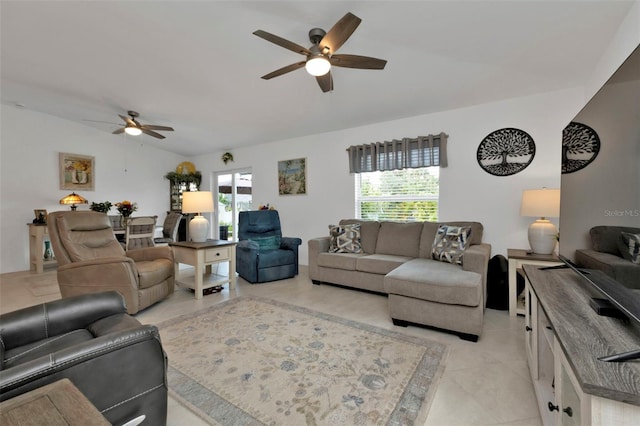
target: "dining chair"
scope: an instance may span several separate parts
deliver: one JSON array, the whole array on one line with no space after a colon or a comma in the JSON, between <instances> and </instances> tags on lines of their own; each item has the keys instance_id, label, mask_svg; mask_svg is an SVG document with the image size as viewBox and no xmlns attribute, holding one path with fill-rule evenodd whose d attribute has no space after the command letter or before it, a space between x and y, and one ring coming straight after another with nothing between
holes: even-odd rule
<instances>
[{"instance_id":1,"label":"dining chair","mask_svg":"<svg viewBox=\"0 0 640 426\"><path fill-rule=\"evenodd\" d=\"M178 232L179 228L183 215L181 212L174 211L168 212L163 224L162 237L154 238L154 243L157 245L165 245L169 243L178 241Z\"/></svg>"},{"instance_id":2,"label":"dining chair","mask_svg":"<svg viewBox=\"0 0 640 426\"><path fill-rule=\"evenodd\" d=\"M157 216L140 216L128 218L127 226L125 236L125 251L134 250L143 248L154 247L155 245L154 241L155 227L157 220Z\"/></svg>"}]
</instances>

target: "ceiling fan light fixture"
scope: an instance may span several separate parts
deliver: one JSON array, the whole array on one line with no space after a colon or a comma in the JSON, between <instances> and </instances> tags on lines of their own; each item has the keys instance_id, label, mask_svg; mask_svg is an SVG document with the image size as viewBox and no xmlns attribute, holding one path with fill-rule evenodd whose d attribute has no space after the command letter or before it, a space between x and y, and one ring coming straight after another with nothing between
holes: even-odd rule
<instances>
[{"instance_id":1,"label":"ceiling fan light fixture","mask_svg":"<svg viewBox=\"0 0 640 426\"><path fill-rule=\"evenodd\" d=\"M313 76L321 76L326 74L330 71L331 65L328 59L322 54L319 54L315 56L310 56L307 60L305 66L307 72Z\"/></svg>"},{"instance_id":2,"label":"ceiling fan light fixture","mask_svg":"<svg viewBox=\"0 0 640 426\"><path fill-rule=\"evenodd\" d=\"M125 128L125 132L129 135L133 136L137 136L141 134L142 134L142 130L140 128L131 126L126 126Z\"/></svg>"}]
</instances>

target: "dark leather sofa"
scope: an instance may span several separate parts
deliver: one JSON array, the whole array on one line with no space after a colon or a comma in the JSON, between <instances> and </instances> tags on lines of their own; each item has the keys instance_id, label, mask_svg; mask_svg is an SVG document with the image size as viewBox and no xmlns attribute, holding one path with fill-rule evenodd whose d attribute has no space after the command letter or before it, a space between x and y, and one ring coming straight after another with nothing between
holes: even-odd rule
<instances>
[{"instance_id":1,"label":"dark leather sofa","mask_svg":"<svg viewBox=\"0 0 640 426\"><path fill-rule=\"evenodd\" d=\"M166 355L163 350L157 328L152 325L143 325L136 319L128 315L122 296L113 291L72 297L30 307L0 315L0 402L67 377L112 424L119 425L142 415L146 416L144 424L155 425L166 425L167 405Z\"/></svg>"}]
</instances>

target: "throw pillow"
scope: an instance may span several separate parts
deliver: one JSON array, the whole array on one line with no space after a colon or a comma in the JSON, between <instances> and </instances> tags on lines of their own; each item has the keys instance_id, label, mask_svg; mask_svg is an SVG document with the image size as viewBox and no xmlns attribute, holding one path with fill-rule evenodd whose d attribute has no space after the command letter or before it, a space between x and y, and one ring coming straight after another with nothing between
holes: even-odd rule
<instances>
[{"instance_id":1,"label":"throw pillow","mask_svg":"<svg viewBox=\"0 0 640 426\"><path fill-rule=\"evenodd\" d=\"M329 252L334 253L361 253L362 251L360 236L360 224L351 224L347 225L329 225L330 235L330 243Z\"/></svg>"},{"instance_id":2,"label":"throw pillow","mask_svg":"<svg viewBox=\"0 0 640 426\"><path fill-rule=\"evenodd\" d=\"M268 237L256 237L248 239L259 244L260 250L272 250L279 249L281 244L281 238L277 236L270 236Z\"/></svg>"},{"instance_id":3,"label":"throw pillow","mask_svg":"<svg viewBox=\"0 0 640 426\"><path fill-rule=\"evenodd\" d=\"M437 231L432 248L432 257L436 260L462 265L463 255L470 242L471 227L465 227L445 225L440 225Z\"/></svg>"},{"instance_id":4,"label":"throw pillow","mask_svg":"<svg viewBox=\"0 0 640 426\"><path fill-rule=\"evenodd\" d=\"M640 264L640 234L633 234L625 232L621 232L618 243L620 251L625 259L629 260L635 264Z\"/></svg>"}]
</instances>

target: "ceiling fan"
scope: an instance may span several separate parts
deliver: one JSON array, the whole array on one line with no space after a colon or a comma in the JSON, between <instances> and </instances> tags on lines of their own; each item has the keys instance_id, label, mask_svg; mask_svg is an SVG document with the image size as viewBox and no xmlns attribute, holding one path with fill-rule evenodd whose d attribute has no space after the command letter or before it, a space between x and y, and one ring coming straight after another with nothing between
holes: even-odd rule
<instances>
[{"instance_id":1,"label":"ceiling fan","mask_svg":"<svg viewBox=\"0 0 640 426\"><path fill-rule=\"evenodd\" d=\"M175 130L171 127L146 124L142 124L135 119L140 115L135 111L128 111L129 118L119 114L117 115L127 124L111 133L116 134L120 134L124 132L130 135L135 136L145 133L150 136L160 139L164 139L166 137L154 131L156 130L163 131L171 131Z\"/></svg>"},{"instance_id":2,"label":"ceiling fan","mask_svg":"<svg viewBox=\"0 0 640 426\"><path fill-rule=\"evenodd\" d=\"M384 69L387 61L370 57L335 53L348 39L360 23L361 19L351 13L347 13L327 32L319 28L314 28L309 31L309 38L313 45L309 49L275 35L262 30L256 30L253 34L264 39L294 52L307 56L306 60L289 65L265 75L261 78L267 80L301 68L305 67L310 74L315 76L321 90L325 92L333 90L333 81L330 69L332 66L362 69Z\"/></svg>"}]
</instances>

